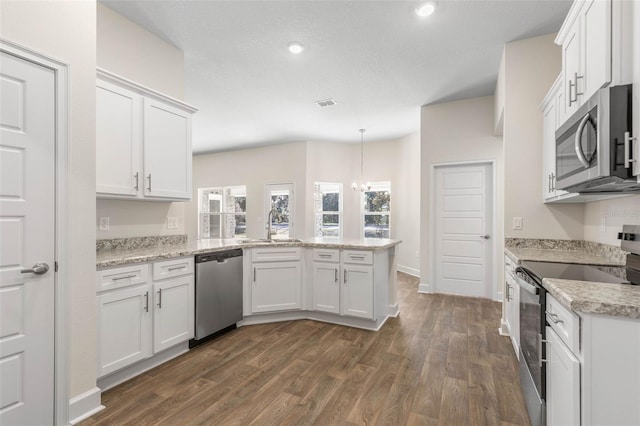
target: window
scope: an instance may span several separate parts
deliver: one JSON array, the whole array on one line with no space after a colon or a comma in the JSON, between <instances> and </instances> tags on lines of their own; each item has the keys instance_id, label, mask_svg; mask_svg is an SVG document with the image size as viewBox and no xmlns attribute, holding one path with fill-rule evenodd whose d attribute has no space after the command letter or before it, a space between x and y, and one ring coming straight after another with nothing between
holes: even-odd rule
<instances>
[{"instance_id":1,"label":"window","mask_svg":"<svg viewBox=\"0 0 640 426\"><path fill-rule=\"evenodd\" d=\"M336 237L340 238L342 235L342 183L326 183L316 182L314 186L314 224L314 235L317 237Z\"/></svg>"},{"instance_id":2,"label":"window","mask_svg":"<svg viewBox=\"0 0 640 426\"><path fill-rule=\"evenodd\" d=\"M238 238L246 237L246 186L231 186L233 187L199 188L199 232L200 238L213 238L217 239Z\"/></svg>"},{"instance_id":3,"label":"window","mask_svg":"<svg viewBox=\"0 0 640 426\"><path fill-rule=\"evenodd\" d=\"M390 182L379 182L371 184L371 189L363 193L363 234L364 238L390 238Z\"/></svg>"},{"instance_id":4,"label":"window","mask_svg":"<svg viewBox=\"0 0 640 426\"><path fill-rule=\"evenodd\" d=\"M268 219L271 215L271 222L270 227L272 233L271 237L274 239L283 239L294 238L294 209L293 184L267 184L265 187L265 221L269 227ZM268 214L273 211L272 215Z\"/></svg>"}]
</instances>

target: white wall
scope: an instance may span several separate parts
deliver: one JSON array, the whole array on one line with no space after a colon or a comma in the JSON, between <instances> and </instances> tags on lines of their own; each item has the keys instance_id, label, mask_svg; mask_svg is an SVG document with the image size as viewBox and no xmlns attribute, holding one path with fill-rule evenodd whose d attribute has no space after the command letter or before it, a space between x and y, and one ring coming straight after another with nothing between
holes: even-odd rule
<instances>
[{"instance_id":1,"label":"white wall","mask_svg":"<svg viewBox=\"0 0 640 426\"><path fill-rule=\"evenodd\" d=\"M77 396L94 388L96 384L97 346L97 318L95 292L95 240L94 222L95 212L95 122L96 6L94 1L74 2L42 1L27 2L3 0L0 16L0 37L19 44L68 64L70 73L70 126L69 199L60 201L67 203L69 228L68 241L70 264L60 266L68 270L69 282L60 284L67 286L69 297L69 340L70 397Z\"/></svg>"},{"instance_id":2,"label":"white wall","mask_svg":"<svg viewBox=\"0 0 640 426\"><path fill-rule=\"evenodd\" d=\"M584 204L584 240L619 246L620 242L617 238L617 233L622 231L622 225L640 225L640 196L636 195L595 202L592 202ZM602 230L603 218L605 227Z\"/></svg>"},{"instance_id":3,"label":"white wall","mask_svg":"<svg viewBox=\"0 0 640 426\"><path fill-rule=\"evenodd\" d=\"M97 4L97 66L180 100L184 100L184 55L181 50L157 37L150 32L101 4ZM101 199L96 201L95 229L99 239L137 236L185 234L185 203L108 200ZM110 231L99 231L99 217L110 217ZM178 229L168 229L166 223L169 216L178 218Z\"/></svg>"},{"instance_id":4,"label":"white wall","mask_svg":"<svg viewBox=\"0 0 640 426\"><path fill-rule=\"evenodd\" d=\"M584 214L582 205L562 204L542 204L542 139L542 115L539 108L542 100L559 74L561 67L561 49L553 43L555 34L542 36L509 43L505 47L505 105L504 128L505 200L505 237L521 238L582 239ZM523 230L512 230L512 217L523 217Z\"/></svg>"},{"instance_id":5,"label":"white wall","mask_svg":"<svg viewBox=\"0 0 640 426\"><path fill-rule=\"evenodd\" d=\"M502 207L504 200L504 179L502 138L494 136L494 96L487 96L439 104L422 106L421 117L421 216L420 245L422 249L420 262L421 284L429 286L434 284L429 282L429 237L430 212L429 199L430 171L433 164L469 161L496 160L497 190L497 228L492 236L498 247L497 252L502 254L504 235ZM495 258L496 264L501 264L501 257L498 262ZM498 273L503 269L498 267Z\"/></svg>"}]
</instances>

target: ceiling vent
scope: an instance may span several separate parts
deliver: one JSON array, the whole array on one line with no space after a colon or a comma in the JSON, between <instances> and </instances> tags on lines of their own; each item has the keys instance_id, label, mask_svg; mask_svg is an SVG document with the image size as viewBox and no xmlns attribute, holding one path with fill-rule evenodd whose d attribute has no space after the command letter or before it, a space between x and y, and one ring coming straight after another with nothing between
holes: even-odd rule
<instances>
[{"instance_id":1,"label":"ceiling vent","mask_svg":"<svg viewBox=\"0 0 640 426\"><path fill-rule=\"evenodd\" d=\"M330 98L329 99L321 100L315 102L318 106L323 107L331 106L336 105L336 101Z\"/></svg>"}]
</instances>

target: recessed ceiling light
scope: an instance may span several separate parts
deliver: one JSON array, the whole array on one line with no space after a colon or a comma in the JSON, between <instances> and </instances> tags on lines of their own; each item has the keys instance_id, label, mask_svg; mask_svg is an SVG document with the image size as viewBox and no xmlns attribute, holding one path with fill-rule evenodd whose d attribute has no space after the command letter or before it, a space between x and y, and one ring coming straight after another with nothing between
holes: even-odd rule
<instances>
[{"instance_id":1,"label":"recessed ceiling light","mask_svg":"<svg viewBox=\"0 0 640 426\"><path fill-rule=\"evenodd\" d=\"M302 43L294 41L295 42L290 42L288 45L288 50L293 54L299 54L304 51L304 46Z\"/></svg>"},{"instance_id":2,"label":"recessed ceiling light","mask_svg":"<svg viewBox=\"0 0 640 426\"><path fill-rule=\"evenodd\" d=\"M429 16L433 14L436 8L434 3L428 2L430 3L425 3L415 9L415 13L419 16L421 17L425 17Z\"/></svg>"}]
</instances>

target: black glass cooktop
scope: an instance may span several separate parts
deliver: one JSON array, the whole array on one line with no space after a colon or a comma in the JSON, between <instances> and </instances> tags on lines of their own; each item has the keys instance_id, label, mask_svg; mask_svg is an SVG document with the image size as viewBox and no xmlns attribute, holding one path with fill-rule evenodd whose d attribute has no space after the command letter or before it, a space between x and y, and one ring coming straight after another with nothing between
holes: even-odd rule
<instances>
[{"instance_id":1,"label":"black glass cooktop","mask_svg":"<svg viewBox=\"0 0 640 426\"><path fill-rule=\"evenodd\" d=\"M605 266L598 266L548 262L526 261L520 265L540 279L547 278L565 279L570 280L589 281L621 284L630 282L626 278L625 270L624 266L619 267ZM616 270L621 273L624 278L620 278L613 274Z\"/></svg>"}]
</instances>

